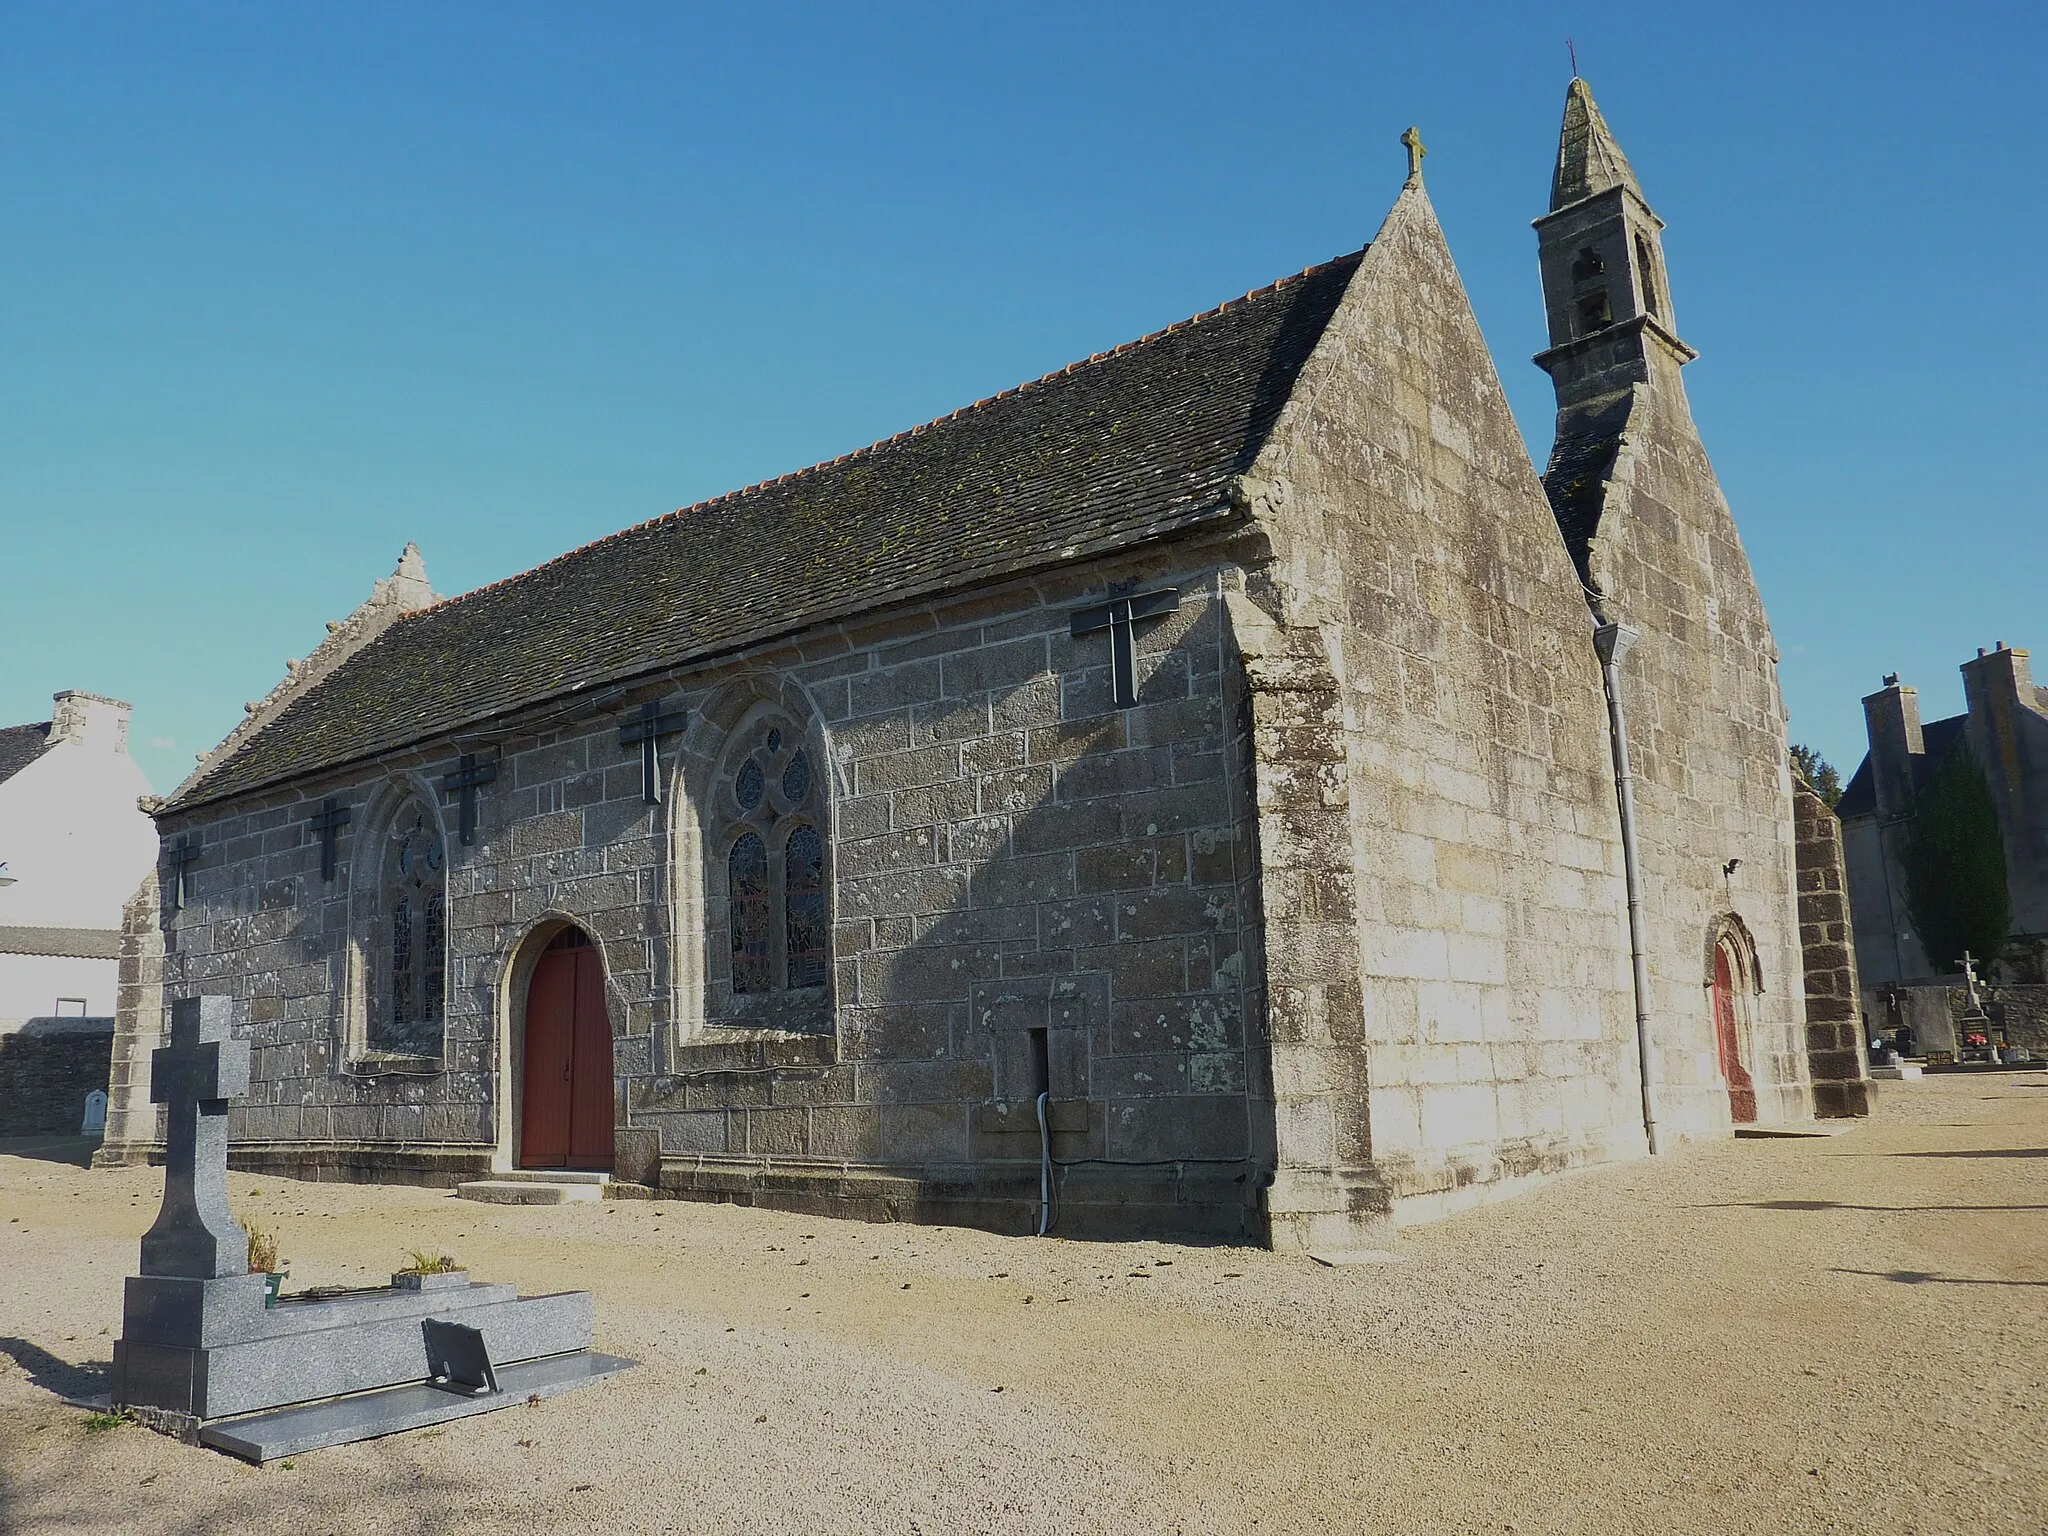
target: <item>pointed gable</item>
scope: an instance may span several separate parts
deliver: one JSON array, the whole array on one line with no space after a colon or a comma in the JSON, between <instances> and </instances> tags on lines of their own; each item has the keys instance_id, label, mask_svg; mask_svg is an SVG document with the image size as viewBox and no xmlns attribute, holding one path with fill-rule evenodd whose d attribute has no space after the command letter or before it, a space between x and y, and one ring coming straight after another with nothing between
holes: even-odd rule
<instances>
[{"instance_id":1,"label":"pointed gable","mask_svg":"<svg viewBox=\"0 0 2048 1536\"><path fill-rule=\"evenodd\" d=\"M184 784L166 809L180 810L377 754L526 706L793 633L882 606L1097 553L1231 516L1230 483L1256 456L1360 260L1357 252L853 454L632 527L502 582L404 616Z\"/></svg>"}]
</instances>

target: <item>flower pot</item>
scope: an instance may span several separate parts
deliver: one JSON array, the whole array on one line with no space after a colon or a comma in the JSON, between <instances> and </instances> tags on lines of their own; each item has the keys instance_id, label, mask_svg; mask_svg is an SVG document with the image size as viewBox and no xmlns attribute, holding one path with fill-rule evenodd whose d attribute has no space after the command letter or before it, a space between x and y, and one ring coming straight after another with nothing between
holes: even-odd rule
<instances>
[{"instance_id":1,"label":"flower pot","mask_svg":"<svg viewBox=\"0 0 2048 1536\"><path fill-rule=\"evenodd\" d=\"M272 1307L277 1304L282 1284L288 1276L288 1271L265 1272L264 1278L266 1286L265 1307Z\"/></svg>"},{"instance_id":2,"label":"flower pot","mask_svg":"<svg viewBox=\"0 0 2048 1536\"><path fill-rule=\"evenodd\" d=\"M436 1291L466 1286L470 1283L467 1270L454 1270L428 1274L408 1273L395 1273L392 1277L392 1284L395 1289L418 1291Z\"/></svg>"}]
</instances>

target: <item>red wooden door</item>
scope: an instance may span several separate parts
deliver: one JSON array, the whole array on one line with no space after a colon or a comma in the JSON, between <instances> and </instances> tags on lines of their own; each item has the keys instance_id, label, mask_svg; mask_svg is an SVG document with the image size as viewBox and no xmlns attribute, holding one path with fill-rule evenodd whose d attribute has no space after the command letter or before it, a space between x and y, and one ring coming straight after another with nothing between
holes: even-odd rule
<instances>
[{"instance_id":1,"label":"red wooden door","mask_svg":"<svg viewBox=\"0 0 2048 1536\"><path fill-rule=\"evenodd\" d=\"M602 971L596 951L585 940L570 947L550 947L537 964L528 988L525 1024L520 1163L522 1167L609 1170L614 1164L612 1040L604 1005Z\"/></svg>"},{"instance_id":2,"label":"red wooden door","mask_svg":"<svg viewBox=\"0 0 2048 1536\"><path fill-rule=\"evenodd\" d=\"M1737 1123L1754 1123L1757 1117L1757 1102L1753 1080L1740 1058L1734 971L1727 948L1719 945L1716 952L1712 999L1720 1066L1729 1090L1732 1120Z\"/></svg>"}]
</instances>

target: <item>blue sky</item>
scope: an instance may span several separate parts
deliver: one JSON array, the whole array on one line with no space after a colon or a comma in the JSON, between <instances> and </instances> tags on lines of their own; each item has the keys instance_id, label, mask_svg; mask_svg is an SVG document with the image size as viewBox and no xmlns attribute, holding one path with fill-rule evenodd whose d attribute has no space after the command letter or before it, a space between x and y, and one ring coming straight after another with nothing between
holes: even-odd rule
<instances>
[{"instance_id":1,"label":"blue sky","mask_svg":"<svg viewBox=\"0 0 2048 1536\"><path fill-rule=\"evenodd\" d=\"M1566 37L1662 218L1679 329L1701 353L1687 385L1770 606L1795 733L1850 769L1863 749L1859 697L1894 669L1919 686L1930 717L1961 708L1957 663L1997 639L2033 647L2048 675L2048 383L2044 383L2048 7L1141 5L726 7L663 5L117 6L12 0L0 13L0 557L0 722L47 718L50 693L75 686L135 700L139 759L164 790L417 540L441 592L487 583L633 521L849 450L1363 244L1400 186L1402 127L1422 125L1431 193L1538 462L1552 434L1534 246L1568 73Z\"/></svg>"}]
</instances>

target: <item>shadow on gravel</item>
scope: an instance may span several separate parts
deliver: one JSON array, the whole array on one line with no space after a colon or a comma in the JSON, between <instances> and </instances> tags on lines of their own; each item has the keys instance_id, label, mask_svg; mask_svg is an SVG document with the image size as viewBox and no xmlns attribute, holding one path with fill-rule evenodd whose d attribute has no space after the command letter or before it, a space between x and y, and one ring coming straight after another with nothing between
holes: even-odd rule
<instances>
[{"instance_id":1,"label":"shadow on gravel","mask_svg":"<svg viewBox=\"0 0 2048 1536\"><path fill-rule=\"evenodd\" d=\"M83 1168L89 1167L92 1155L102 1145L98 1136L45 1136L0 1138L0 1155L63 1164Z\"/></svg>"},{"instance_id":2,"label":"shadow on gravel","mask_svg":"<svg viewBox=\"0 0 2048 1536\"><path fill-rule=\"evenodd\" d=\"M2048 1205L1871 1205L1822 1200L1799 1200L1786 1199L1752 1202L1720 1202L1687 1208L1692 1209L1752 1209L1797 1212L1813 1212L1835 1210L1886 1213L1936 1212L1954 1213L1971 1212L2019 1212L2048 1210Z\"/></svg>"},{"instance_id":3,"label":"shadow on gravel","mask_svg":"<svg viewBox=\"0 0 2048 1536\"><path fill-rule=\"evenodd\" d=\"M1927 1272L1899 1270L1889 1272L1836 1268L1833 1273L1878 1278L1902 1284L1915 1285L1931 1283L1951 1285L2029 1287L2048 1287L2048 1280L2014 1280L1953 1277Z\"/></svg>"},{"instance_id":4,"label":"shadow on gravel","mask_svg":"<svg viewBox=\"0 0 2048 1536\"><path fill-rule=\"evenodd\" d=\"M109 1389L111 1363L70 1363L26 1340L14 1337L0 1337L0 1353L9 1357L29 1375L31 1384L61 1398L82 1399L96 1395Z\"/></svg>"},{"instance_id":5,"label":"shadow on gravel","mask_svg":"<svg viewBox=\"0 0 2048 1536\"><path fill-rule=\"evenodd\" d=\"M1877 1155L1919 1158L1957 1159L2020 1158L2048 1158L2048 1148L2025 1149L1937 1150L1882 1154Z\"/></svg>"}]
</instances>

